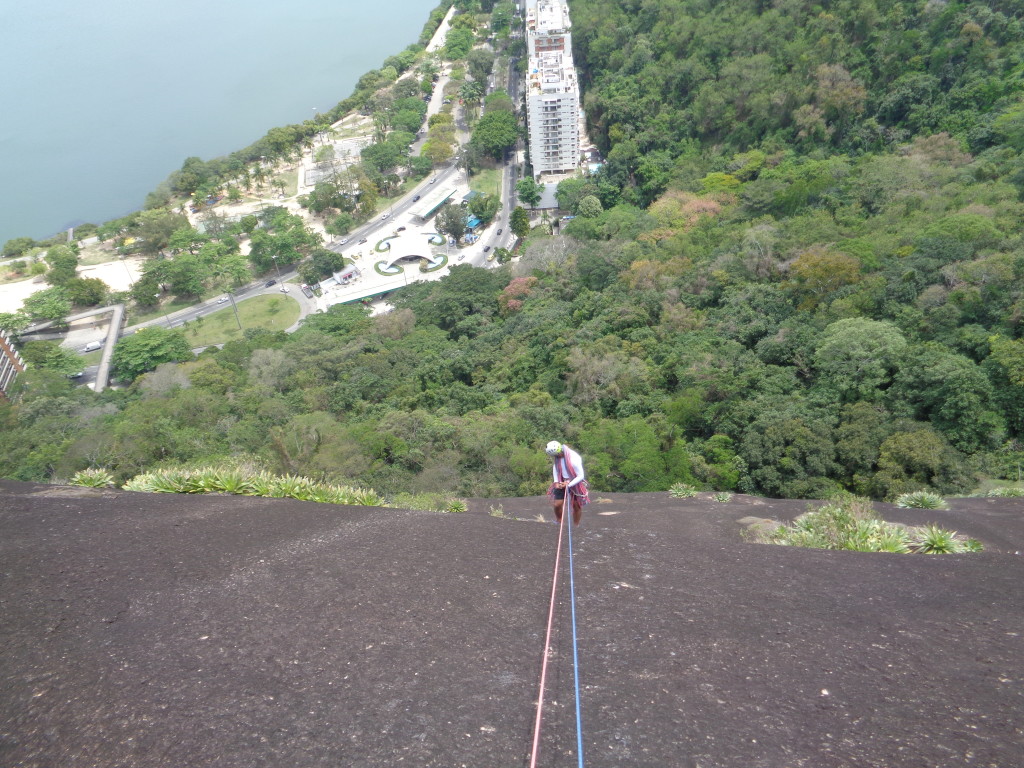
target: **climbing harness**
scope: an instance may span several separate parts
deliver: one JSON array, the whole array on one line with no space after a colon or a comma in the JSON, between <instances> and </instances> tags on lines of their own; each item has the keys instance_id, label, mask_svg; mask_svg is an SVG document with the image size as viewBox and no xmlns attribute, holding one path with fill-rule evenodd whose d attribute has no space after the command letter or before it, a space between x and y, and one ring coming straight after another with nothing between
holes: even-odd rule
<instances>
[{"instance_id":1,"label":"climbing harness","mask_svg":"<svg viewBox=\"0 0 1024 768\"><path fill-rule=\"evenodd\" d=\"M572 492L567 489L564 500L557 545L542 665L530 763L530 768L536 768L538 757L548 660L549 659L557 590L557 585L562 545L563 529L568 529L569 573L570 600L572 623L573 664L576 713L577 747L578 767L583 768L583 754L579 678L579 669L572 548L572 523L567 521L572 511L571 498Z\"/></svg>"}]
</instances>

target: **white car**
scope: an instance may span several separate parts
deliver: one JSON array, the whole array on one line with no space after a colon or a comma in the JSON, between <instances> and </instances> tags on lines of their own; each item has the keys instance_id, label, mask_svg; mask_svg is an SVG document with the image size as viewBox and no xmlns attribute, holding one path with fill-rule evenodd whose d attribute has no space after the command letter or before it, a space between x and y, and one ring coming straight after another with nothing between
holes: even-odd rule
<instances>
[{"instance_id":1,"label":"white car","mask_svg":"<svg viewBox=\"0 0 1024 768\"><path fill-rule=\"evenodd\" d=\"M280 288L280 291L286 293L288 293L289 290L287 286L282 285Z\"/></svg>"},{"instance_id":2,"label":"white car","mask_svg":"<svg viewBox=\"0 0 1024 768\"><path fill-rule=\"evenodd\" d=\"M220 304L227 303L229 300L227 296L223 296L217 299L217 303Z\"/></svg>"},{"instance_id":3,"label":"white car","mask_svg":"<svg viewBox=\"0 0 1024 768\"><path fill-rule=\"evenodd\" d=\"M343 245L349 242L350 241L346 238L347 239L343 239L340 241L340 245Z\"/></svg>"},{"instance_id":4,"label":"white car","mask_svg":"<svg viewBox=\"0 0 1024 768\"><path fill-rule=\"evenodd\" d=\"M390 215L390 213L385 213L381 216L381 220L386 220Z\"/></svg>"}]
</instances>

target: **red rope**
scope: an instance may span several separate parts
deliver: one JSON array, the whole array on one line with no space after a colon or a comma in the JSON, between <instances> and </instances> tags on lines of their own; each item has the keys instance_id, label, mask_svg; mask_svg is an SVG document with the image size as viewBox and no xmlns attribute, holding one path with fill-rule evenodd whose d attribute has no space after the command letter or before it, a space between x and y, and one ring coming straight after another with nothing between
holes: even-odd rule
<instances>
[{"instance_id":1,"label":"red rope","mask_svg":"<svg viewBox=\"0 0 1024 768\"><path fill-rule=\"evenodd\" d=\"M555 607L555 600L563 531L568 514L563 503L562 519L559 526L558 544L556 553L554 573L552 584L551 597L545 643L540 680L539 692L530 764L530 768L536 768L538 755L542 712L544 697L546 676Z\"/></svg>"}]
</instances>

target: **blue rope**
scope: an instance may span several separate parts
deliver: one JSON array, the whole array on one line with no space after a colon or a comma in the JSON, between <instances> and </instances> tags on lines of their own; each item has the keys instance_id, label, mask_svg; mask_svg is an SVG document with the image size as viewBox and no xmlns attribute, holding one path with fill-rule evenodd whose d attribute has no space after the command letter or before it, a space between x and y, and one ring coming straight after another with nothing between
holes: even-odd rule
<instances>
[{"instance_id":1,"label":"blue rope","mask_svg":"<svg viewBox=\"0 0 1024 768\"><path fill-rule=\"evenodd\" d=\"M573 556L572 531L573 523L570 518L567 526L568 532L570 599L572 623L573 658L574 674L578 764L579 768L584 768L581 714L577 633L573 568ZM566 493L566 500L568 509L563 508L563 515L567 516L572 513L570 497L572 493Z\"/></svg>"}]
</instances>

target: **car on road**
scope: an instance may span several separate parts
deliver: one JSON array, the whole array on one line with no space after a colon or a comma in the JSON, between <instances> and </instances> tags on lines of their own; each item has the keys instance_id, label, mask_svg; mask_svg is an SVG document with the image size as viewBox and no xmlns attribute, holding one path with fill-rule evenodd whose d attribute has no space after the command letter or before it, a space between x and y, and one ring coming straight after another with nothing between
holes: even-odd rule
<instances>
[{"instance_id":1,"label":"car on road","mask_svg":"<svg viewBox=\"0 0 1024 768\"><path fill-rule=\"evenodd\" d=\"M86 344L83 348L82 352L89 352L101 349L103 345L101 342L95 341Z\"/></svg>"},{"instance_id":2,"label":"car on road","mask_svg":"<svg viewBox=\"0 0 1024 768\"><path fill-rule=\"evenodd\" d=\"M458 261L462 261L465 257L465 255L464 253L460 253L458 256Z\"/></svg>"},{"instance_id":3,"label":"car on road","mask_svg":"<svg viewBox=\"0 0 1024 768\"><path fill-rule=\"evenodd\" d=\"M397 232L401 232L406 230L406 227L404 226L399 226L396 230Z\"/></svg>"},{"instance_id":4,"label":"car on road","mask_svg":"<svg viewBox=\"0 0 1024 768\"><path fill-rule=\"evenodd\" d=\"M288 287L284 285L282 285L279 290L284 293L288 293L289 291Z\"/></svg>"},{"instance_id":5,"label":"car on road","mask_svg":"<svg viewBox=\"0 0 1024 768\"><path fill-rule=\"evenodd\" d=\"M491 246L485 246L483 250L484 253L486 253L490 251L491 250Z\"/></svg>"},{"instance_id":6,"label":"car on road","mask_svg":"<svg viewBox=\"0 0 1024 768\"><path fill-rule=\"evenodd\" d=\"M500 236L502 234L503 230L503 228L499 228L496 234Z\"/></svg>"},{"instance_id":7,"label":"car on road","mask_svg":"<svg viewBox=\"0 0 1024 768\"><path fill-rule=\"evenodd\" d=\"M364 244L368 242L369 241L365 238L358 240L358 244Z\"/></svg>"},{"instance_id":8,"label":"car on road","mask_svg":"<svg viewBox=\"0 0 1024 768\"><path fill-rule=\"evenodd\" d=\"M381 220L386 220L390 215L390 213L385 213L380 216Z\"/></svg>"},{"instance_id":9,"label":"car on road","mask_svg":"<svg viewBox=\"0 0 1024 768\"><path fill-rule=\"evenodd\" d=\"M80 371L66 375L70 379L75 379L80 378L84 375L84 371Z\"/></svg>"},{"instance_id":10,"label":"car on road","mask_svg":"<svg viewBox=\"0 0 1024 768\"><path fill-rule=\"evenodd\" d=\"M265 287L270 287L276 284L277 283L276 279L270 279L265 283Z\"/></svg>"},{"instance_id":11,"label":"car on road","mask_svg":"<svg viewBox=\"0 0 1024 768\"><path fill-rule=\"evenodd\" d=\"M429 183L432 184L433 184L436 182L437 178L436 176L434 177L432 177Z\"/></svg>"},{"instance_id":12,"label":"car on road","mask_svg":"<svg viewBox=\"0 0 1024 768\"><path fill-rule=\"evenodd\" d=\"M350 241L346 238L341 240L340 241L340 245L343 245L349 242Z\"/></svg>"},{"instance_id":13,"label":"car on road","mask_svg":"<svg viewBox=\"0 0 1024 768\"><path fill-rule=\"evenodd\" d=\"M413 197L412 202L416 202L420 200L421 199L421 195L417 195Z\"/></svg>"},{"instance_id":14,"label":"car on road","mask_svg":"<svg viewBox=\"0 0 1024 768\"><path fill-rule=\"evenodd\" d=\"M227 296L223 296L217 299L217 304L221 304L226 303L230 300Z\"/></svg>"}]
</instances>

